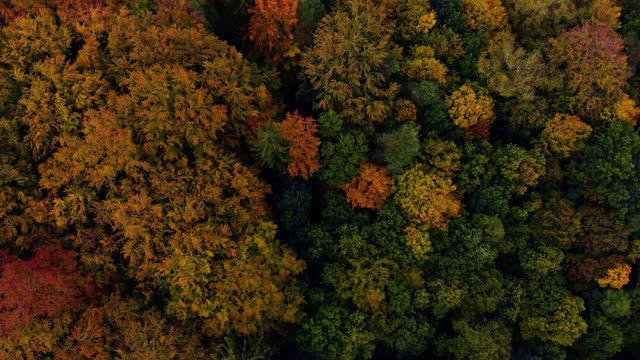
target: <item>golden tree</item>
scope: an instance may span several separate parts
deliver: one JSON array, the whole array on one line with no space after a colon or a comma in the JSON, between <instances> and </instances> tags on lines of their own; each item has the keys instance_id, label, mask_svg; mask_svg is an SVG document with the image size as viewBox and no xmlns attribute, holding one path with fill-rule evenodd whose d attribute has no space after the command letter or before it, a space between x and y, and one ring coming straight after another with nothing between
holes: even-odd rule
<instances>
[{"instance_id":1,"label":"golden tree","mask_svg":"<svg viewBox=\"0 0 640 360\"><path fill-rule=\"evenodd\" d=\"M450 179L438 174L434 174L426 172L423 165L416 164L397 177L397 181L395 186L396 196L402 206L407 212L412 220L419 224L424 225L426 229L433 228L443 228L447 225L449 218L458 216L462 208L461 202L455 195L456 187Z\"/></svg>"},{"instance_id":2,"label":"golden tree","mask_svg":"<svg viewBox=\"0 0 640 360\"><path fill-rule=\"evenodd\" d=\"M565 114L556 114L547 124L541 135L543 145L547 151L555 153L562 157L568 157L572 152L581 150L586 145L586 141L590 136L592 129L589 125L583 122L578 116Z\"/></svg>"}]
</instances>

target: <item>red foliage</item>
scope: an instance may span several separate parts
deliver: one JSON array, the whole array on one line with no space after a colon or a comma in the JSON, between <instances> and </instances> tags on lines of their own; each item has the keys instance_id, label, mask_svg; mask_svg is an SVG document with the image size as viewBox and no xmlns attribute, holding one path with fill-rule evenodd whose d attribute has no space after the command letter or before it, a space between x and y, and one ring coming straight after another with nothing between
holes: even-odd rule
<instances>
[{"instance_id":1,"label":"red foliage","mask_svg":"<svg viewBox=\"0 0 640 360\"><path fill-rule=\"evenodd\" d=\"M620 35L612 28L587 22L583 26L564 33L558 38L551 41L551 59L565 70L568 88L575 93L575 99L579 105L584 106L584 115L595 116L606 107L612 105L622 97L622 91L630 74L627 64L627 57L624 52L624 42Z\"/></svg>"},{"instance_id":2,"label":"red foliage","mask_svg":"<svg viewBox=\"0 0 640 360\"><path fill-rule=\"evenodd\" d=\"M466 129L465 134L466 139L482 139L489 140L491 133L490 134L491 124L489 121L482 120L470 128Z\"/></svg>"},{"instance_id":3,"label":"red foliage","mask_svg":"<svg viewBox=\"0 0 640 360\"><path fill-rule=\"evenodd\" d=\"M85 276L78 272L73 252L64 250L59 247L44 247L36 250L33 257L26 261L9 255L4 251L0 252L0 334L5 334L14 329L27 325L36 317L44 317L52 319L64 312L77 310L93 293L90 277Z\"/></svg>"},{"instance_id":4,"label":"red foliage","mask_svg":"<svg viewBox=\"0 0 640 360\"><path fill-rule=\"evenodd\" d=\"M291 162L288 167L288 171L291 176L300 176L305 179L309 179L314 172L319 169L318 154L318 148L320 144L320 140L313 135L317 132L318 126L311 117L306 118L300 117L297 111L293 114L287 114L285 120L280 124L281 134L282 138L289 144L289 153Z\"/></svg>"},{"instance_id":5,"label":"red foliage","mask_svg":"<svg viewBox=\"0 0 640 360\"><path fill-rule=\"evenodd\" d=\"M255 4L248 12L252 14L247 35L249 39L253 42L254 50L259 54L264 56L269 61L277 61L282 58L289 48L293 45L294 33L297 23L297 12L298 0L256 0Z\"/></svg>"}]
</instances>

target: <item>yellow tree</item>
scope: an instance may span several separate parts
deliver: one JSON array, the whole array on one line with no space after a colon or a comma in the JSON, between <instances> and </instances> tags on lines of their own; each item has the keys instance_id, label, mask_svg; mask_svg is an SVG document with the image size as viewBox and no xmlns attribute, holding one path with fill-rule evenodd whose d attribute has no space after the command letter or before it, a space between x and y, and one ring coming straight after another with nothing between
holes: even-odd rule
<instances>
[{"instance_id":1,"label":"yellow tree","mask_svg":"<svg viewBox=\"0 0 640 360\"><path fill-rule=\"evenodd\" d=\"M600 287L609 287L617 289L621 288L629 282L632 269L628 264L623 263L619 263L613 267L608 269L605 275L601 277L596 278L595 280Z\"/></svg>"},{"instance_id":2,"label":"yellow tree","mask_svg":"<svg viewBox=\"0 0 640 360\"><path fill-rule=\"evenodd\" d=\"M467 24L470 29L481 32L486 31L498 31L504 29L507 24L507 14L501 0L464 0L464 7L467 18Z\"/></svg>"},{"instance_id":3,"label":"yellow tree","mask_svg":"<svg viewBox=\"0 0 640 360\"><path fill-rule=\"evenodd\" d=\"M441 175L429 173L425 170L423 165L417 164L398 176L395 187L396 196L402 206L409 215L413 222L423 225L426 229L433 228L444 228L447 224L450 218L458 216L461 210L462 206L460 201L455 194L456 188L451 179L445 177Z\"/></svg>"},{"instance_id":4,"label":"yellow tree","mask_svg":"<svg viewBox=\"0 0 640 360\"><path fill-rule=\"evenodd\" d=\"M590 136L592 129L589 125L583 122L578 116L565 114L556 114L547 124L541 135L543 146L549 152L555 153L562 157L568 157L572 152L582 150L586 145L586 141Z\"/></svg>"},{"instance_id":5,"label":"yellow tree","mask_svg":"<svg viewBox=\"0 0 640 360\"><path fill-rule=\"evenodd\" d=\"M449 114L455 125L463 129L468 129L480 123L491 123L494 117L493 106L493 100L487 95L477 93L470 84L465 84L453 92L447 99L446 103L449 109Z\"/></svg>"}]
</instances>

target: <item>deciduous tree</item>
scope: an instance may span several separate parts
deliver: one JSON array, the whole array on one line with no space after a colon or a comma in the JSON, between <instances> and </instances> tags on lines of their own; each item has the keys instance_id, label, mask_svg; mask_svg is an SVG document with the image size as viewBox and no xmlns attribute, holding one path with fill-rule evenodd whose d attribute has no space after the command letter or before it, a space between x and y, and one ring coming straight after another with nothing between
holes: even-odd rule
<instances>
[{"instance_id":1,"label":"deciduous tree","mask_svg":"<svg viewBox=\"0 0 640 360\"><path fill-rule=\"evenodd\" d=\"M340 187L346 192L347 201L355 208L362 208L377 209L384 203L391 193L391 187L393 180L389 177L385 168L367 163L362 163L360 167L358 175Z\"/></svg>"}]
</instances>

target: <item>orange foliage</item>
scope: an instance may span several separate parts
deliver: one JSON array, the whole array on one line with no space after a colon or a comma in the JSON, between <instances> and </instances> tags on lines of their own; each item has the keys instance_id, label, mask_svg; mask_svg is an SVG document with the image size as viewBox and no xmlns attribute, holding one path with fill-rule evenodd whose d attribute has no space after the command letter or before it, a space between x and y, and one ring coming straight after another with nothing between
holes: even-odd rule
<instances>
[{"instance_id":1,"label":"orange foliage","mask_svg":"<svg viewBox=\"0 0 640 360\"><path fill-rule=\"evenodd\" d=\"M548 122L542 134L542 141L544 146L547 151L556 153L562 157L568 157L574 151L582 149L585 145L586 141L592 130L591 126L583 122L578 116L563 114L556 114L553 119Z\"/></svg>"},{"instance_id":2,"label":"orange foliage","mask_svg":"<svg viewBox=\"0 0 640 360\"><path fill-rule=\"evenodd\" d=\"M355 208L364 208L375 209L380 207L385 201L391 193L391 187L393 180L389 178L386 168L366 163L360 165L359 174L347 183L341 185L341 187L346 193L348 202Z\"/></svg>"},{"instance_id":3,"label":"orange foliage","mask_svg":"<svg viewBox=\"0 0 640 360\"><path fill-rule=\"evenodd\" d=\"M600 287L609 287L618 289L621 288L629 282L629 277L632 269L629 265L624 263L620 263L613 267L608 269L605 276L600 277L595 279Z\"/></svg>"},{"instance_id":4,"label":"orange foliage","mask_svg":"<svg viewBox=\"0 0 640 360\"><path fill-rule=\"evenodd\" d=\"M417 109L413 102L407 99L399 98L396 102L396 116L398 121L403 122L415 122L417 118Z\"/></svg>"},{"instance_id":5,"label":"orange foliage","mask_svg":"<svg viewBox=\"0 0 640 360\"><path fill-rule=\"evenodd\" d=\"M314 172L319 169L318 155L318 148L321 140L313 135L317 132L318 127L314 120L310 117L304 118L299 115L297 111L293 114L287 114L285 120L279 124L282 138L289 144L289 154L291 161L287 170L291 176L299 176L305 179L309 179Z\"/></svg>"},{"instance_id":6,"label":"orange foliage","mask_svg":"<svg viewBox=\"0 0 640 360\"><path fill-rule=\"evenodd\" d=\"M631 99L626 93L622 95L622 97L614 106L615 116L620 119L628 121L634 126L637 124L638 117L640 116L640 108L637 107L635 101Z\"/></svg>"},{"instance_id":7,"label":"orange foliage","mask_svg":"<svg viewBox=\"0 0 640 360\"><path fill-rule=\"evenodd\" d=\"M254 50L258 53L265 56L268 61L279 61L293 44L295 28L297 24L297 14L298 0L256 0L255 5L248 11L252 15L249 23L248 38L253 42Z\"/></svg>"}]
</instances>

